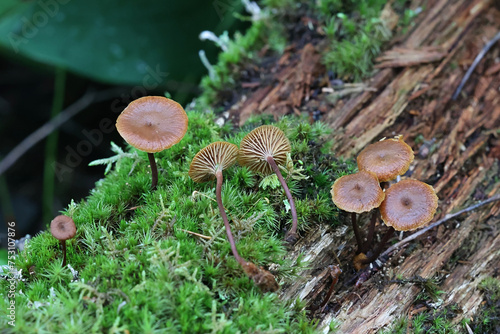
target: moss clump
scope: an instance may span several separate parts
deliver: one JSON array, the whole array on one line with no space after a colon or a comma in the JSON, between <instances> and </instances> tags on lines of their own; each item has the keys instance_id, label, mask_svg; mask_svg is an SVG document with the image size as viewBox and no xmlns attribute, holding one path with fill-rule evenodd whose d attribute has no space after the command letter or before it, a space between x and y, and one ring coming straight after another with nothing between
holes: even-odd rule
<instances>
[{"instance_id":1,"label":"moss clump","mask_svg":"<svg viewBox=\"0 0 500 334\"><path fill-rule=\"evenodd\" d=\"M458 311L456 306L450 305L442 309L431 310L427 312L423 312L413 316L410 321L407 317L401 317L394 321L390 329L380 331L384 334L404 334L409 332L417 334L425 334L429 333L436 334L448 334L459 333L458 326L453 324L452 323L453 318L456 317Z\"/></svg>"},{"instance_id":2,"label":"moss clump","mask_svg":"<svg viewBox=\"0 0 500 334\"><path fill-rule=\"evenodd\" d=\"M319 11L324 23L324 31L331 42L329 51L324 56L324 62L338 77L351 79L357 81L368 75L371 71L373 60L379 53L383 44L392 36L392 32L387 28L386 23L379 18L387 0L379 0L348 1L328 0L322 0L320 4Z\"/></svg>"},{"instance_id":3,"label":"moss clump","mask_svg":"<svg viewBox=\"0 0 500 334\"><path fill-rule=\"evenodd\" d=\"M475 333L496 333L500 331L500 279L493 277L488 277L481 282L480 287L484 294L484 302L478 312L478 316L473 322L468 324Z\"/></svg>"},{"instance_id":4,"label":"moss clump","mask_svg":"<svg viewBox=\"0 0 500 334\"><path fill-rule=\"evenodd\" d=\"M149 191L150 179L147 155L132 148L109 160L118 163L96 186L86 200L70 204L64 213L73 218L77 226L77 235L67 243L67 262L79 273L75 276L68 267L61 267L59 242L46 231L37 235L17 257L16 266L21 272L16 291L16 327L10 327L6 317L0 317L0 326L6 332L31 333L35 327L40 332L84 333L129 331L133 333L174 332L196 333L207 332L229 333L276 330L287 333L306 333L315 331L315 323L310 321L303 310L290 307L290 303L279 299L276 294L262 294L245 275L232 255L225 236L223 223L215 202L215 181L196 185L188 176L189 165L196 152L212 141L223 140L237 144L251 128L267 122L263 119L253 119L251 124L242 131L231 132L227 127L222 130L213 124L213 114L190 110L189 115L189 130L181 142L157 156L160 174L157 191ZM235 165L225 173L223 198L240 254L261 267L278 264L273 272L279 279L290 279L301 267L284 260L285 250L281 228L291 223L281 187L260 187L262 177ZM302 147L301 151L293 152L285 174L299 203L301 218L298 231L313 227L319 221L336 223L336 212L329 200L329 188L336 176L349 171L354 164L343 163L323 152L328 151L328 143L324 140L327 128L321 124L309 125L295 119L286 118L276 124L289 136L293 147ZM5 310L10 300L5 297L0 300L0 307ZM1 280L3 292L8 290L9 281ZM194 232L211 238L201 238L189 232Z\"/></svg>"},{"instance_id":5,"label":"moss clump","mask_svg":"<svg viewBox=\"0 0 500 334\"><path fill-rule=\"evenodd\" d=\"M391 38L393 26L380 17L388 0L364 0L358 1L330 0L307 1L303 0L262 0L259 15L240 17L246 21L252 21L250 28L243 34L237 33L227 41L227 50L219 54L217 62L210 70L211 74L203 78L201 82L202 94L199 100L206 105L217 104L225 94L229 99L233 97L233 90L236 82L241 75L252 75L254 68L246 66L249 62L259 63L258 54L265 46L274 52L265 54L277 57L285 50L287 44L300 44L305 40L310 40L316 44L322 39L326 39L329 45L324 52L323 61L326 66L335 76L347 81L358 81L371 74L373 61L380 52L384 43ZM418 12L406 9L407 0L398 0L390 4L392 17L398 19L398 31L404 33ZM302 20L305 16L311 19L306 28Z\"/></svg>"}]
</instances>

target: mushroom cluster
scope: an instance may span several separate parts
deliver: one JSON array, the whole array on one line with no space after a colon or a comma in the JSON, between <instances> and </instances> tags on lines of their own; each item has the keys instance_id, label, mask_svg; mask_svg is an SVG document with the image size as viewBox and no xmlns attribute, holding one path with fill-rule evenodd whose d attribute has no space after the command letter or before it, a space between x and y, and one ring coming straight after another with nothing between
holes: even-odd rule
<instances>
[{"instance_id":1,"label":"mushroom cluster","mask_svg":"<svg viewBox=\"0 0 500 334\"><path fill-rule=\"evenodd\" d=\"M342 210L351 212L353 229L358 246L354 259L354 267L358 270L367 264L372 262L379 256L385 244L391 237L395 231L410 231L424 226L433 219L438 205L438 198L433 188L429 185L414 179L406 179L396 183L387 188L389 182L406 173L414 157L411 147L405 143L401 135L391 139L383 139L376 143L369 145L361 151L357 158L359 173L344 176L336 180L331 189L333 203ZM379 214L385 224L389 227L376 248L368 254L373 240L376 221ZM356 213L368 212L373 211L366 240L364 241L356 221Z\"/></svg>"},{"instance_id":2,"label":"mushroom cluster","mask_svg":"<svg viewBox=\"0 0 500 334\"><path fill-rule=\"evenodd\" d=\"M279 288L273 275L269 272L242 258L238 253L229 222L223 205L221 196L223 180L222 172L238 160L240 164L252 170L263 174L276 173L288 198L292 214L292 227L284 238L290 243L294 243L297 239L297 216L294 201L278 166L285 165L291 148L289 140L279 128L269 125L264 125L253 130L241 141L240 150L236 145L226 142L217 142L210 144L198 152L192 160L188 174L196 182L206 182L216 179L216 192L217 202L225 227L227 236L234 256L249 277L264 291L274 291ZM136 148L147 153L151 168L152 180L151 189L155 190L158 183L158 174L154 154L169 148L180 141L186 133L188 125L188 118L184 110L176 101L160 96L146 96L133 101L124 109L117 119L116 124L117 130L127 143Z\"/></svg>"}]
</instances>

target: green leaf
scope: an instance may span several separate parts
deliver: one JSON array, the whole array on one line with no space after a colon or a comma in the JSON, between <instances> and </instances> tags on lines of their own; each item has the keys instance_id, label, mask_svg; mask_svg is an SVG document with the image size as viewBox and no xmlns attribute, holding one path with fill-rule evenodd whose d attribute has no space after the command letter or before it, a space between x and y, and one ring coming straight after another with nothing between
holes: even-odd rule
<instances>
[{"instance_id":1,"label":"green leaf","mask_svg":"<svg viewBox=\"0 0 500 334\"><path fill-rule=\"evenodd\" d=\"M139 85L147 89L167 88L172 89L178 88L178 82L185 81L187 76L200 75L206 73L198 57L198 50L212 48L212 55L216 48L211 43L199 41L198 35L203 30L213 30L218 35L235 23L233 14L241 9L240 0L214 1L169 1L145 0L140 2L131 0L57 0L23 1L3 0L0 6L0 46L3 52L14 57L23 56L41 63L65 68L76 73L109 83Z\"/></svg>"}]
</instances>

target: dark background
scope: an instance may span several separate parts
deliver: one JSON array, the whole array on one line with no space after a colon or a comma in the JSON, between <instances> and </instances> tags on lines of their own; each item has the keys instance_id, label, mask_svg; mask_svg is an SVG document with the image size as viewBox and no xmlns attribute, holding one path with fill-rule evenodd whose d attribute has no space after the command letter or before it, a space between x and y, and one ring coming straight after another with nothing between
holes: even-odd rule
<instances>
[{"instance_id":1,"label":"dark background","mask_svg":"<svg viewBox=\"0 0 500 334\"><path fill-rule=\"evenodd\" d=\"M103 137L90 147L81 147L81 143L89 140L85 134L98 129L103 119L110 119L113 127L118 114L130 101L143 95L163 95L167 92L184 106L199 93L198 84L201 77L207 73L198 56L198 51L204 49L211 64L216 62L218 49L212 42L199 40L198 35L203 30L214 31L218 36L228 29L230 37L235 30L243 30L249 24L236 19L234 14L242 11L241 0L209 1L133 1L65 0L23 1L5 0L0 7L0 160L26 137L50 120L54 102L56 72L63 78L62 110L74 103L90 90L96 92L102 101L94 102L56 130L57 138L56 160L47 162L67 165L68 154L79 149L88 148L81 161L71 160L75 163L53 180L54 195L50 196L50 184L44 183L44 165L47 161L46 139L37 143L0 177L0 216L3 222L0 237L1 247L6 248L6 222L16 222L16 239L28 234L33 235L46 228L51 219L73 199L77 202L88 195L97 180L104 176L104 166L89 167L88 162L111 156L110 140L124 147L124 141L116 131L100 131ZM43 207L44 199L49 206Z\"/></svg>"}]
</instances>

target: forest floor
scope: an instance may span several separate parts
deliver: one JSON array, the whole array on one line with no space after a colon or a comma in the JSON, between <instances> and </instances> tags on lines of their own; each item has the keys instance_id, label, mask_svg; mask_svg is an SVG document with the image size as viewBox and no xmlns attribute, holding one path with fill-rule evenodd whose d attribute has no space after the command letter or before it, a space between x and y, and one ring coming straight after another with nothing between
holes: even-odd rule
<instances>
[{"instance_id":1,"label":"forest floor","mask_svg":"<svg viewBox=\"0 0 500 334\"><path fill-rule=\"evenodd\" d=\"M499 32L500 10L493 0L414 0L410 8L425 8L406 33L395 37L377 60L378 71L369 79L358 83L344 84L341 79L332 80L321 61L321 55L327 45L314 31L299 35L279 58L265 58L266 48L262 50L263 62L247 64L232 98L233 102L226 109L232 122L241 125L253 114L270 113L277 119L286 114L307 114L311 121L322 120L333 129L334 153L350 159L367 145L385 137L400 135L415 150L415 159L406 175L431 184L439 195L439 206L435 221L463 208L498 194L500 187L500 48L497 43L483 57L456 99L452 98L466 71L483 48ZM496 202L446 222L393 253L384 268L359 287L355 287L356 274L351 263L355 243L350 232L334 230L326 224L309 232L296 244L290 257L304 256L310 263L310 269L301 273L302 279L282 289L282 297L287 299L300 298L306 300L315 317L321 319L320 325L328 325L334 317L340 324L339 333L370 333L389 326L401 318L403 331L418 331L416 320L439 327L437 321L444 318L451 327L461 323L463 331L470 329L481 333L480 321L484 320L484 308L490 301L480 288L485 280L492 277L498 278L500 265L500 203ZM329 269L330 265L339 265L342 270L335 292L325 308L319 309L332 280ZM500 331L500 320L492 316L493 326L488 329ZM387 20L396 14L386 10ZM304 17L300 20L306 26L308 18Z\"/></svg>"}]
</instances>

